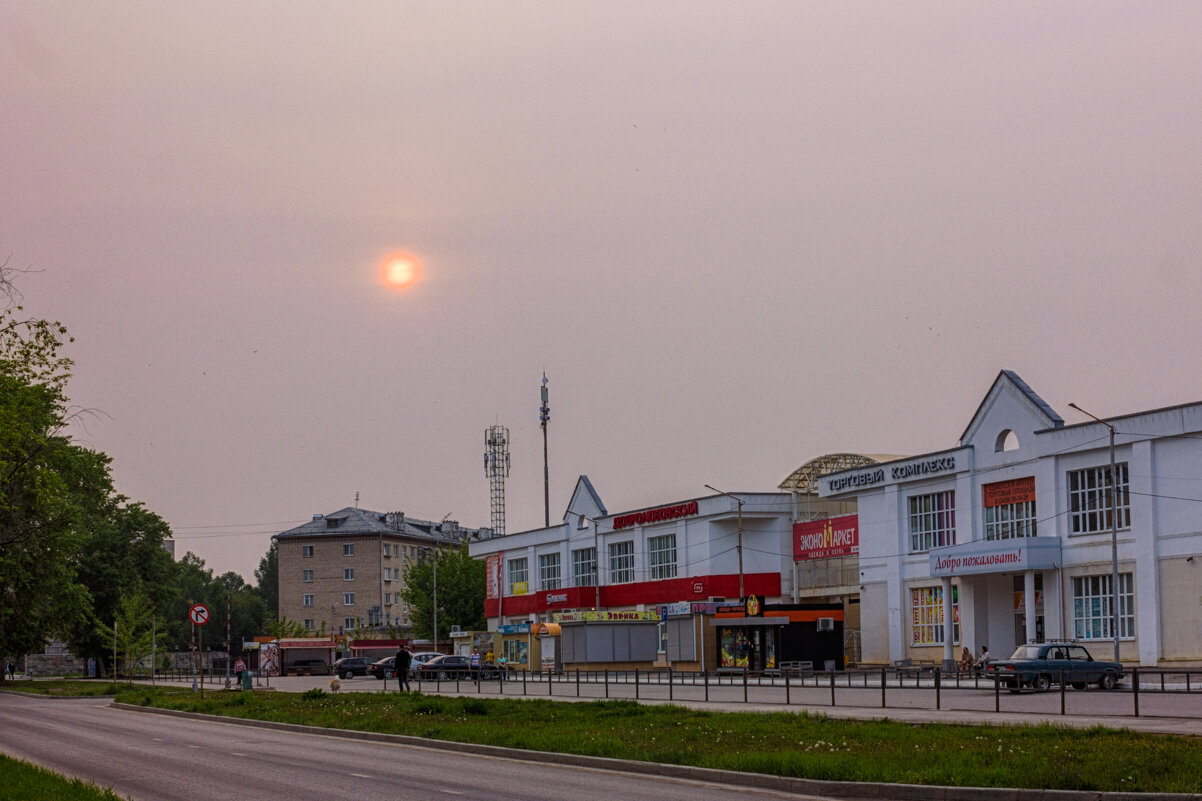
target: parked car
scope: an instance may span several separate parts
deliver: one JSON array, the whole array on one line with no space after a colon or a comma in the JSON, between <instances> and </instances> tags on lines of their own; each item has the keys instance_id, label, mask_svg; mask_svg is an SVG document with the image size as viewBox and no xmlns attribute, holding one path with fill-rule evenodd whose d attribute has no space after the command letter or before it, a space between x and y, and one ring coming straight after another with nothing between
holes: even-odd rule
<instances>
[{"instance_id":1,"label":"parked car","mask_svg":"<svg viewBox=\"0 0 1202 801\"><path fill-rule=\"evenodd\" d=\"M1095 660L1084 646L1073 642L1054 641L1020 645L1008 659L989 663L986 669L991 673L996 673L1000 681L1012 692L1019 692L1024 685L1042 691L1062 681L1076 689L1083 689L1089 684L1096 684L1103 689L1114 689L1124 676L1123 664L1113 661Z\"/></svg>"},{"instance_id":2,"label":"parked car","mask_svg":"<svg viewBox=\"0 0 1202 801\"><path fill-rule=\"evenodd\" d=\"M344 680L357 676L364 676L368 674L373 663L367 657L345 657L335 661L333 667L333 673Z\"/></svg>"},{"instance_id":3,"label":"parked car","mask_svg":"<svg viewBox=\"0 0 1202 801\"><path fill-rule=\"evenodd\" d=\"M395 656L378 660L370 666L369 671L376 679L394 678L395 674ZM414 675L413 671L435 657L442 656L440 652L419 652L412 655L410 674Z\"/></svg>"},{"instance_id":4,"label":"parked car","mask_svg":"<svg viewBox=\"0 0 1202 801\"><path fill-rule=\"evenodd\" d=\"M426 680L451 680L459 678L475 678L478 674L481 679L494 680L503 675L504 668L492 663L484 664L477 668L473 668L469 657L457 655L440 655L414 668L412 674L415 678Z\"/></svg>"}]
</instances>

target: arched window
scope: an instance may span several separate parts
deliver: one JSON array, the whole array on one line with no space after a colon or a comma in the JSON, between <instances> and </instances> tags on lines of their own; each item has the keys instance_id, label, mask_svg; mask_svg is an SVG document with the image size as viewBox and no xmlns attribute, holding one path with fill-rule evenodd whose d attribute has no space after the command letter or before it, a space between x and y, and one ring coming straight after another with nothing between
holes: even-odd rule
<instances>
[{"instance_id":1,"label":"arched window","mask_svg":"<svg viewBox=\"0 0 1202 801\"><path fill-rule=\"evenodd\" d=\"M1016 450L1019 448L1018 438L1011 429L1005 429L998 434L995 446L995 451L1000 452Z\"/></svg>"}]
</instances>

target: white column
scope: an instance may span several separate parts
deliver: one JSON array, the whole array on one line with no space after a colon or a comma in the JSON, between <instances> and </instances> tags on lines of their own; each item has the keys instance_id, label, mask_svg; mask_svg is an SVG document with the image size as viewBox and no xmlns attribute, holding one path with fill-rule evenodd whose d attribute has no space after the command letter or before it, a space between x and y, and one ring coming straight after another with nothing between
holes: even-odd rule
<instances>
[{"instance_id":1,"label":"white column","mask_svg":"<svg viewBox=\"0 0 1202 801\"><path fill-rule=\"evenodd\" d=\"M1037 633L1036 620L1035 574L1034 570L1026 570L1024 574L1024 601L1025 623L1025 636L1027 642L1035 642Z\"/></svg>"},{"instance_id":2,"label":"white column","mask_svg":"<svg viewBox=\"0 0 1202 801\"><path fill-rule=\"evenodd\" d=\"M1160 590L1158 534L1161 522L1157 517L1154 501L1157 484L1154 478L1159 467L1155 462L1152 440L1142 440L1131 444L1130 456L1127 460L1130 491L1131 527L1127 532L1119 531L1119 573L1132 572L1135 586L1136 633L1139 665L1156 666L1162 654L1161 632L1160 628L1162 596Z\"/></svg>"}]
</instances>

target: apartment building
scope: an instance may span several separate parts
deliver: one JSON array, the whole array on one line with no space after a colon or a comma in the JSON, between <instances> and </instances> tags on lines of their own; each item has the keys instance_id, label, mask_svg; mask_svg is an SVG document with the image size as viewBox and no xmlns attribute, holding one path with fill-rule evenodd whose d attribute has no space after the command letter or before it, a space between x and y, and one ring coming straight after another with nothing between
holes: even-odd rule
<instances>
[{"instance_id":1,"label":"apartment building","mask_svg":"<svg viewBox=\"0 0 1202 801\"><path fill-rule=\"evenodd\" d=\"M434 548L457 548L464 540L490 536L490 530L461 528L456 521L437 522L407 517L403 512L383 513L348 507L329 514L315 514L309 523L278 533L279 605L280 617L301 623L306 630L320 636L373 632L392 632L405 637L411 628L408 605L401 598L409 568L430 555Z\"/></svg>"}]
</instances>

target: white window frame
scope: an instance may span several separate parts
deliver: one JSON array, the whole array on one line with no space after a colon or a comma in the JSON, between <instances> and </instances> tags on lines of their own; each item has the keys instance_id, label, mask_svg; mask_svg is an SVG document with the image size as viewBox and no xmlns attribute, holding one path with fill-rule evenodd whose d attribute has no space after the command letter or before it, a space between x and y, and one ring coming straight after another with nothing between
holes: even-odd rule
<instances>
[{"instance_id":1,"label":"white window frame","mask_svg":"<svg viewBox=\"0 0 1202 801\"><path fill-rule=\"evenodd\" d=\"M343 632L352 631L358 628L358 619L354 617L345 617L343 620Z\"/></svg>"},{"instance_id":2,"label":"white window frame","mask_svg":"<svg viewBox=\"0 0 1202 801\"><path fill-rule=\"evenodd\" d=\"M302 594L302 606L307 607L311 607L315 605L315 598L314 594Z\"/></svg>"},{"instance_id":3,"label":"white window frame","mask_svg":"<svg viewBox=\"0 0 1202 801\"><path fill-rule=\"evenodd\" d=\"M911 645L917 647L944 645L944 610L941 584L931 587L921 587L911 588L910 598L911 608ZM953 585L953 645L958 645L960 641L960 630L958 608L958 585Z\"/></svg>"},{"instance_id":4,"label":"white window frame","mask_svg":"<svg viewBox=\"0 0 1202 801\"><path fill-rule=\"evenodd\" d=\"M354 568L348 568L343 568L343 581L353 581L355 577Z\"/></svg>"},{"instance_id":5,"label":"white window frame","mask_svg":"<svg viewBox=\"0 0 1202 801\"><path fill-rule=\"evenodd\" d=\"M676 533L671 533L648 538L647 542L648 552L649 579L654 580L670 579L677 577L677 562Z\"/></svg>"},{"instance_id":6,"label":"white window frame","mask_svg":"<svg viewBox=\"0 0 1202 801\"><path fill-rule=\"evenodd\" d=\"M345 592L343 598L343 606L350 606L355 605L355 592Z\"/></svg>"},{"instance_id":7,"label":"white window frame","mask_svg":"<svg viewBox=\"0 0 1202 801\"><path fill-rule=\"evenodd\" d=\"M561 557L559 552L539 555L539 581L540 590L559 590L562 584Z\"/></svg>"},{"instance_id":8,"label":"white window frame","mask_svg":"<svg viewBox=\"0 0 1202 801\"><path fill-rule=\"evenodd\" d=\"M519 583L525 583L529 592L529 564L527 556L508 560L507 567L509 580L508 584L511 594L515 585Z\"/></svg>"},{"instance_id":9,"label":"white window frame","mask_svg":"<svg viewBox=\"0 0 1202 801\"><path fill-rule=\"evenodd\" d=\"M573 585L577 587L591 587L597 585L597 570L596 549L591 547L572 550L573 562Z\"/></svg>"},{"instance_id":10,"label":"white window frame","mask_svg":"<svg viewBox=\"0 0 1202 801\"><path fill-rule=\"evenodd\" d=\"M1072 577L1073 639L1086 640L1114 641L1111 612L1112 598L1112 573ZM1119 640L1134 640L1136 634L1135 599L1132 572L1119 573Z\"/></svg>"},{"instance_id":11,"label":"white window frame","mask_svg":"<svg viewBox=\"0 0 1202 801\"><path fill-rule=\"evenodd\" d=\"M353 557L355 554L355 548L354 543L343 543L343 557Z\"/></svg>"},{"instance_id":12,"label":"white window frame","mask_svg":"<svg viewBox=\"0 0 1202 801\"><path fill-rule=\"evenodd\" d=\"M302 558L312 558L314 555L314 546L310 544L302 545Z\"/></svg>"},{"instance_id":13,"label":"white window frame","mask_svg":"<svg viewBox=\"0 0 1202 801\"><path fill-rule=\"evenodd\" d=\"M315 618L304 618L303 621L303 626L305 630L310 631L315 630Z\"/></svg>"},{"instance_id":14,"label":"white window frame","mask_svg":"<svg viewBox=\"0 0 1202 801\"><path fill-rule=\"evenodd\" d=\"M314 569L303 569L302 572L302 581L305 583L310 583L314 581Z\"/></svg>"},{"instance_id":15,"label":"white window frame","mask_svg":"<svg viewBox=\"0 0 1202 801\"><path fill-rule=\"evenodd\" d=\"M999 540L1037 536L1036 500L1020 502L989 507L984 508L985 540Z\"/></svg>"},{"instance_id":16,"label":"white window frame","mask_svg":"<svg viewBox=\"0 0 1202 801\"><path fill-rule=\"evenodd\" d=\"M1066 473L1069 513L1069 535L1095 534L1112 531L1112 506L1110 496L1110 465L1070 471ZM1118 526L1120 530L1130 529L1131 521L1129 473L1127 462L1117 462L1116 467L1117 476Z\"/></svg>"},{"instance_id":17,"label":"white window frame","mask_svg":"<svg viewBox=\"0 0 1202 801\"><path fill-rule=\"evenodd\" d=\"M609 580L611 584L631 583L635 581L635 560L633 539L620 542L610 543L608 547L609 559Z\"/></svg>"},{"instance_id":18,"label":"white window frame","mask_svg":"<svg viewBox=\"0 0 1202 801\"><path fill-rule=\"evenodd\" d=\"M934 548L954 545L956 541L956 516L955 489L910 496L908 500L909 512L910 544L912 553L926 552Z\"/></svg>"}]
</instances>

